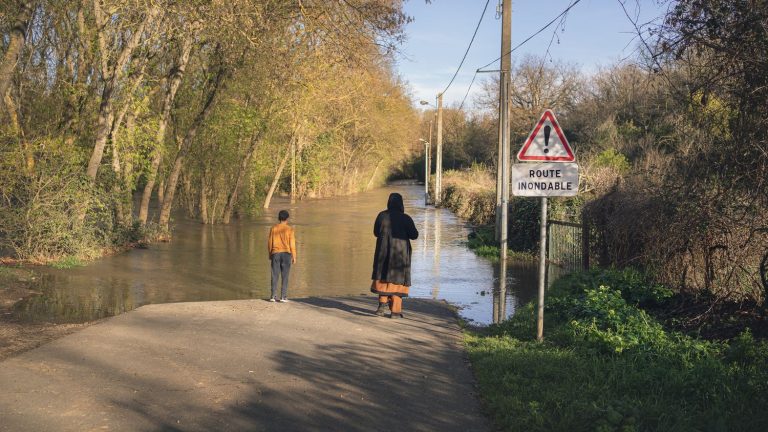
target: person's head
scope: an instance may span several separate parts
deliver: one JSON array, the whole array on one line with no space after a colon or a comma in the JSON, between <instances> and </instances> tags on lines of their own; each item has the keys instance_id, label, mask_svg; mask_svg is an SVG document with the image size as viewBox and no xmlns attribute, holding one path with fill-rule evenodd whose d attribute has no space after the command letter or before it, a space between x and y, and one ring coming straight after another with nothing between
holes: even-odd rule
<instances>
[{"instance_id":1,"label":"person's head","mask_svg":"<svg viewBox=\"0 0 768 432\"><path fill-rule=\"evenodd\" d=\"M280 210L278 214L278 220L281 222L287 221L289 218L289 212L285 210Z\"/></svg>"},{"instance_id":2,"label":"person's head","mask_svg":"<svg viewBox=\"0 0 768 432\"><path fill-rule=\"evenodd\" d=\"M398 193L391 193L388 200L387 207L388 211L394 211L404 213L404 205L402 196Z\"/></svg>"}]
</instances>

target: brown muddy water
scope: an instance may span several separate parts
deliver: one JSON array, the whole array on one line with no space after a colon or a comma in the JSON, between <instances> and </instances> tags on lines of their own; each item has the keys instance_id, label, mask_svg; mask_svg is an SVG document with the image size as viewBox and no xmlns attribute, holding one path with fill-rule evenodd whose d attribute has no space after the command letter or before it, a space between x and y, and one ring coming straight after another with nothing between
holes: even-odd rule
<instances>
[{"instance_id":1,"label":"brown muddy water","mask_svg":"<svg viewBox=\"0 0 768 432\"><path fill-rule=\"evenodd\" d=\"M83 322L122 313L146 304L159 303L264 298L269 296L270 275L266 244L269 227L276 222L277 210L288 209L297 237L298 263L291 269L289 297L368 295L375 238L371 230L376 214L385 208L389 192L403 193L407 211L413 218L421 236L413 244L411 297L444 300L457 307L462 318L474 324L487 324L514 313L517 307L534 299L536 295L536 267L531 264L509 264L504 293L499 292L498 265L477 256L465 246L470 228L448 210L424 205L422 185L400 183L383 188L347 197L307 200L292 204L283 199L273 201L272 208L261 217L236 221L229 225L206 226L190 220L176 220L172 241L102 259L86 266L65 270L43 269L35 289L41 293L18 304L14 314L24 321Z\"/></svg>"}]
</instances>

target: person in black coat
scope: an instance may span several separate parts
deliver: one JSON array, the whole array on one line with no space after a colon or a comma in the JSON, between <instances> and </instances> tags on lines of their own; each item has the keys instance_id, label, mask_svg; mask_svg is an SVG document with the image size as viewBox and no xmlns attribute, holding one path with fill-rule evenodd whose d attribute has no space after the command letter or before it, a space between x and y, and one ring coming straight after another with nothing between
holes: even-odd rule
<instances>
[{"instance_id":1,"label":"person in black coat","mask_svg":"<svg viewBox=\"0 0 768 432\"><path fill-rule=\"evenodd\" d=\"M390 310L390 318L402 317L402 297L408 296L411 283L411 257L412 249L410 241L418 238L418 232L411 217L404 212L403 197L398 193L392 193L389 197L386 210L379 213L374 224L374 234L377 238L373 264L371 292L379 295L379 303L376 314L383 317L387 304Z\"/></svg>"}]
</instances>

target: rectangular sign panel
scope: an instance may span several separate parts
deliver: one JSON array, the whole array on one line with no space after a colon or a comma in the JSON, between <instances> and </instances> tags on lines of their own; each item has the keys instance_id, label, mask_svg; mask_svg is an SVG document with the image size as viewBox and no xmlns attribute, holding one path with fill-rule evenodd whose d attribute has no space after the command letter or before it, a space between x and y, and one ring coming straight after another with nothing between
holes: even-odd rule
<instances>
[{"instance_id":1,"label":"rectangular sign panel","mask_svg":"<svg viewBox=\"0 0 768 432\"><path fill-rule=\"evenodd\" d=\"M579 168L577 163L520 163L512 165L511 175L512 179L512 194L515 196L538 197L561 196L574 196L578 194Z\"/></svg>"}]
</instances>

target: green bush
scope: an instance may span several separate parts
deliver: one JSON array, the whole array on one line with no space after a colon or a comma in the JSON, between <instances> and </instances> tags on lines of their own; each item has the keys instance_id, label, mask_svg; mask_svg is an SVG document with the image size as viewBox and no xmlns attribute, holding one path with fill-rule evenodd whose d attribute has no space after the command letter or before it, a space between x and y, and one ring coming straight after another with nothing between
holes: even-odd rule
<instances>
[{"instance_id":1,"label":"green bush","mask_svg":"<svg viewBox=\"0 0 768 432\"><path fill-rule=\"evenodd\" d=\"M754 365L763 369L768 368L768 342L755 340L750 330L748 328L738 336L730 341L730 343L725 351L725 359L730 362L737 363L743 366Z\"/></svg>"},{"instance_id":2,"label":"green bush","mask_svg":"<svg viewBox=\"0 0 768 432\"><path fill-rule=\"evenodd\" d=\"M112 245L113 219L109 196L97 187L83 174L83 157L59 141L40 141L36 150L36 162L33 169L20 169L24 156L17 150L0 153L0 221L0 249L11 250L19 259L42 262L47 262L70 256L87 259L99 256L103 248Z\"/></svg>"},{"instance_id":3,"label":"green bush","mask_svg":"<svg viewBox=\"0 0 768 432\"><path fill-rule=\"evenodd\" d=\"M639 306L644 302L662 302L670 296L668 289L648 283L641 273L631 270L608 270L574 274L557 281L548 292L545 320L545 342L534 342L536 321L535 302L523 306L507 321L490 327L484 335L468 334L466 344L487 407L499 430L539 431L561 430L576 431L744 431L761 430L768 421L768 344L756 340L748 331L729 342L710 342L669 331Z\"/></svg>"},{"instance_id":4,"label":"green bush","mask_svg":"<svg viewBox=\"0 0 768 432\"><path fill-rule=\"evenodd\" d=\"M495 230L493 226L482 226L474 229L472 233L469 235L467 245L470 250L474 251L478 255L493 260L497 260L499 256L499 249L498 244L495 239Z\"/></svg>"},{"instance_id":5,"label":"green bush","mask_svg":"<svg viewBox=\"0 0 768 432\"><path fill-rule=\"evenodd\" d=\"M130 226L122 226L116 231L114 241L115 245L134 244L141 246L157 241L161 239L170 237L168 230L156 223L150 222L142 225L140 221L136 221Z\"/></svg>"},{"instance_id":6,"label":"green bush","mask_svg":"<svg viewBox=\"0 0 768 432\"><path fill-rule=\"evenodd\" d=\"M54 262L50 265L57 269L68 269L85 265L82 260L75 256L66 256Z\"/></svg>"},{"instance_id":7,"label":"green bush","mask_svg":"<svg viewBox=\"0 0 768 432\"><path fill-rule=\"evenodd\" d=\"M622 270L612 269L597 269L586 272L574 273L558 280L552 287L555 292L566 290L561 294L579 294L588 289L596 289L602 286L608 286L621 292L622 297L630 304L644 306L659 305L673 296L674 292L670 289L660 284L652 282L644 275L636 269L627 268Z\"/></svg>"},{"instance_id":8,"label":"green bush","mask_svg":"<svg viewBox=\"0 0 768 432\"><path fill-rule=\"evenodd\" d=\"M626 156L620 153L615 148L608 148L597 155L593 162L595 166L600 167L612 168L621 174L628 172L630 168L630 163Z\"/></svg>"},{"instance_id":9,"label":"green bush","mask_svg":"<svg viewBox=\"0 0 768 432\"><path fill-rule=\"evenodd\" d=\"M574 302L574 306L569 312L574 317L568 324L575 342L582 342L584 346L594 348L602 351L620 353L625 350L634 348L650 350L660 345L667 343L666 334L660 324L643 311L626 303L620 292L605 286L601 286L597 289L587 290L581 300Z\"/></svg>"}]
</instances>

